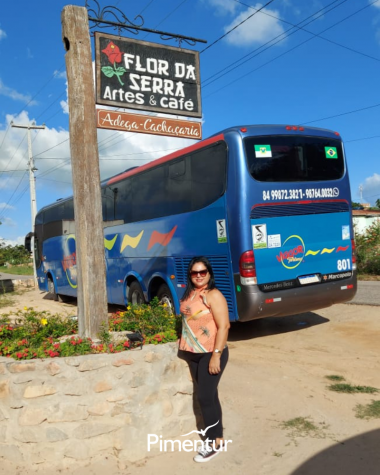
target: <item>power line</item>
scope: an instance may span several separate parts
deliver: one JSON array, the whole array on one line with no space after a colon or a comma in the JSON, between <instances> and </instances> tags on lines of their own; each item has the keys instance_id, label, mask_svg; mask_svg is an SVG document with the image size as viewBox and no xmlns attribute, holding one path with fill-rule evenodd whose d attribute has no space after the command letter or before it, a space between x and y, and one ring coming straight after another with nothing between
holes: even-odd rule
<instances>
[{"instance_id":1,"label":"power line","mask_svg":"<svg viewBox=\"0 0 380 475\"><path fill-rule=\"evenodd\" d=\"M179 150L179 148L170 148L172 149L167 149L157 150L142 152L138 152L126 154L122 154L110 155L99 156L100 161L101 160L120 160L118 159L114 159L110 157L122 157L138 155L147 154L166 152ZM38 160L66 160L71 159L71 157L39 157ZM140 159L124 159L126 160L146 160L142 158Z\"/></svg>"},{"instance_id":2,"label":"power line","mask_svg":"<svg viewBox=\"0 0 380 475\"><path fill-rule=\"evenodd\" d=\"M137 16L141 16L143 12L147 10L149 7L155 0L150 0L148 4L143 8Z\"/></svg>"},{"instance_id":3,"label":"power line","mask_svg":"<svg viewBox=\"0 0 380 475\"><path fill-rule=\"evenodd\" d=\"M275 0L271 0L257 10L255 8L255 12L250 15L238 24L236 25L205 48L200 52L200 54L204 53L207 50L213 46L243 24L270 4Z\"/></svg>"},{"instance_id":4,"label":"power line","mask_svg":"<svg viewBox=\"0 0 380 475\"><path fill-rule=\"evenodd\" d=\"M378 107L380 106L380 103L373 105L362 108L357 109L334 115L306 122L303 122L299 125L305 125L321 121L342 116L351 114L365 110L366 110Z\"/></svg>"},{"instance_id":5,"label":"power line","mask_svg":"<svg viewBox=\"0 0 380 475\"><path fill-rule=\"evenodd\" d=\"M380 135L376 135L374 136L368 137L356 139L348 140L343 141L346 143L358 141L367 140L375 138L380 138Z\"/></svg>"},{"instance_id":6,"label":"power line","mask_svg":"<svg viewBox=\"0 0 380 475\"><path fill-rule=\"evenodd\" d=\"M174 13L185 3L189 0L182 0L182 2L181 2L168 14L156 25L155 25L154 29L156 29L165 21ZM143 38L143 40L148 36L149 36L150 33L147 33Z\"/></svg>"},{"instance_id":7,"label":"power line","mask_svg":"<svg viewBox=\"0 0 380 475\"><path fill-rule=\"evenodd\" d=\"M310 34L323 40L336 45L343 48L355 53L374 60L380 62L380 58L375 57L355 49L342 44L324 37L318 34L313 33L312 31L308 30L303 27L298 26L300 24L295 25L288 21L284 20L281 18L264 11L260 12L265 15L273 18L284 23L292 26L293 27L306 32ZM245 6L249 8L254 9L254 8L247 4L238 0L234 0L235 2ZM322 10L327 7L326 5ZM380 0L376 0L375 3ZM286 30L289 31L291 30Z\"/></svg>"},{"instance_id":8,"label":"power line","mask_svg":"<svg viewBox=\"0 0 380 475\"><path fill-rule=\"evenodd\" d=\"M334 1L301 21L296 25L273 38L236 61L224 68L207 79L208 83L203 87L206 87L215 82L257 56L273 47L290 36L300 31L294 29L309 19L311 20L303 26L306 26L317 20L322 16L340 6L349 0L334 0ZM304 43L303 43L285 52L250 72L246 73L243 77L248 75L284 55L296 48ZM208 95L211 95L237 81L237 79ZM326 11L330 6L338 2L339 1L341 2ZM220 76L212 80L211 79L217 75ZM224 72L226 69L230 69L228 71ZM238 66L231 67L236 64ZM308 41L313 38L309 38Z\"/></svg>"},{"instance_id":9,"label":"power line","mask_svg":"<svg viewBox=\"0 0 380 475\"><path fill-rule=\"evenodd\" d=\"M293 47L281 54L275 57L258 67L250 71L243 75L239 76L239 77L211 93L206 96L206 98L228 87L238 81L269 64L284 56L289 53L293 51L299 47L314 39L316 37L312 37ZM354 16L378 1L380 0L375 0L375 1L365 6L353 13L320 32L319 34L323 33L335 27L339 24ZM346 1L348 0L343 0Z\"/></svg>"},{"instance_id":10,"label":"power line","mask_svg":"<svg viewBox=\"0 0 380 475\"><path fill-rule=\"evenodd\" d=\"M43 151L36 155L34 155L34 159L35 158L42 154L43 153L44 153L53 149L66 142L70 140L70 138L69 138L67 139L66 139L59 143L51 147L50 148Z\"/></svg>"}]
</instances>

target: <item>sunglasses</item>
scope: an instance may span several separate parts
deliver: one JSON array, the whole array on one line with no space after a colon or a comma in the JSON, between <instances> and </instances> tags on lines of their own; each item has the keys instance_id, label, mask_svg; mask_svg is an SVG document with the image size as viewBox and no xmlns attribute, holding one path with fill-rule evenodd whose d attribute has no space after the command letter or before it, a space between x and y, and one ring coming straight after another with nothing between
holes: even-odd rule
<instances>
[{"instance_id":1,"label":"sunglasses","mask_svg":"<svg viewBox=\"0 0 380 475\"><path fill-rule=\"evenodd\" d=\"M191 277L195 277L199 274L201 277L205 277L207 275L208 271L207 269L202 269L204 270L196 271L191 271L190 274Z\"/></svg>"}]
</instances>

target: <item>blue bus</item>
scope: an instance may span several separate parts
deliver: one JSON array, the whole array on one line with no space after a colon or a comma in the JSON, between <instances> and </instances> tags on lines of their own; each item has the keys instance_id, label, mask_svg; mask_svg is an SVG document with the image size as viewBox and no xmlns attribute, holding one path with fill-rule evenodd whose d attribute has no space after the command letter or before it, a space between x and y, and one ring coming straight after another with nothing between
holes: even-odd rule
<instances>
[{"instance_id":1,"label":"blue bus","mask_svg":"<svg viewBox=\"0 0 380 475\"><path fill-rule=\"evenodd\" d=\"M149 302L155 296L171 305L175 312L179 313L179 301L185 289L189 261L196 255L205 255L210 259L215 273L217 286L226 297L231 321L243 321L272 316L284 316L314 310L352 299L357 289L355 246L352 223L350 185L342 141L339 133L317 128L280 125L255 125L229 128L205 140L139 167L128 170L101 183L108 302L121 305ZM56 297L77 296L77 276L73 198L68 198L41 209L35 219L35 260L39 288Z\"/></svg>"}]
</instances>

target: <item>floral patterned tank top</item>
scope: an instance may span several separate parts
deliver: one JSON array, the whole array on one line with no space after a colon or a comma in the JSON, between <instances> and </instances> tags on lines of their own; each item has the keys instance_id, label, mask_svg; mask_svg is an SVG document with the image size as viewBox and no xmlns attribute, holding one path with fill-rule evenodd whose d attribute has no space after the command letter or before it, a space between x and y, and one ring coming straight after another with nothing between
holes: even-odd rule
<instances>
[{"instance_id":1,"label":"floral patterned tank top","mask_svg":"<svg viewBox=\"0 0 380 475\"><path fill-rule=\"evenodd\" d=\"M214 348L217 331L217 327L210 308L207 301L205 288L194 292L186 301L181 302L180 310L182 315L182 333L179 344L179 349L195 353L202 353L213 352Z\"/></svg>"}]
</instances>

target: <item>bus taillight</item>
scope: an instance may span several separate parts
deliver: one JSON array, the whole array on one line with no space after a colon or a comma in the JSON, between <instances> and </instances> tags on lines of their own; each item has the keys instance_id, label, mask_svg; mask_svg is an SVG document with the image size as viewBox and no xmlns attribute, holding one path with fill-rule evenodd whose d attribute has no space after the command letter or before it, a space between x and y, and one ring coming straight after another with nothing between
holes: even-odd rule
<instances>
[{"instance_id":1,"label":"bus taillight","mask_svg":"<svg viewBox=\"0 0 380 475\"><path fill-rule=\"evenodd\" d=\"M251 250L243 253L240 258L239 263L239 270L241 278L241 283L244 285L252 285L257 284L255 262L253 250Z\"/></svg>"},{"instance_id":2,"label":"bus taillight","mask_svg":"<svg viewBox=\"0 0 380 475\"><path fill-rule=\"evenodd\" d=\"M356 248L355 239L351 239L352 251L352 264L353 264L352 268L355 269L356 269Z\"/></svg>"}]
</instances>

